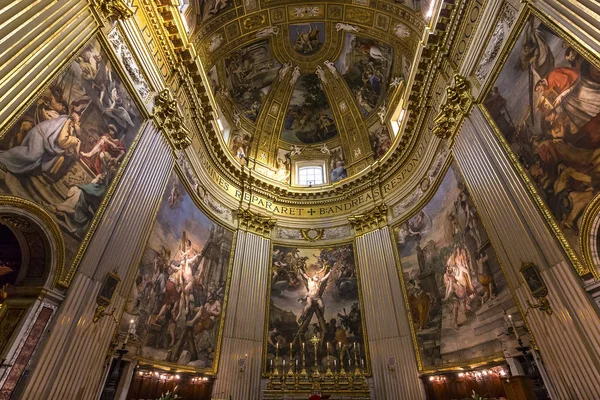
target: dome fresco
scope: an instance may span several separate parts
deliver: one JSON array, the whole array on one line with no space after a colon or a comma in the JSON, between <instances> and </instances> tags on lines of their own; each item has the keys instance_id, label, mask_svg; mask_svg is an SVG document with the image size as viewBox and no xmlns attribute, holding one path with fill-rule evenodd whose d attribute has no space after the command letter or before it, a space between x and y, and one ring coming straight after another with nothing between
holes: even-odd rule
<instances>
[{"instance_id":1,"label":"dome fresco","mask_svg":"<svg viewBox=\"0 0 600 400\"><path fill-rule=\"evenodd\" d=\"M210 5L204 2L202 11L197 11L196 25L191 34L192 41L201 49L209 84L224 125L223 139L232 156L241 164L248 164L261 175L282 183L294 185L294 175L302 160L316 160L323 165L324 184L331 184L350 177L384 156L391 149L396 138L389 123L402 98L404 87L401 83L407 78L420 33L424 27L420 5L414 2L403 2L396 6L402 15L411 15L411 23L394 19L370 8L327 4L303 6L260 4L262 10L251 14L252 2L245 2L245 15L232 13L229 1L216 1ZM191 3L197 10L200 5Z\"/></svg>"}]
</instances>

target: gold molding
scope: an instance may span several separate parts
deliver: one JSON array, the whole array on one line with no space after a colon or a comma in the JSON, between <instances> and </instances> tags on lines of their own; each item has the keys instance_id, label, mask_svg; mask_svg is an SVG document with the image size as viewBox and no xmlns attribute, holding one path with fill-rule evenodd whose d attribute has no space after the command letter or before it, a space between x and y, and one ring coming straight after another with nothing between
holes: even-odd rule
<instances>
[{"instance_id":1,"label":"gold molding","mask_svg":"<svg viewBox=\"0 0 600 400\"><path fill-rule=\"evenodd\" d=\"M163 89L154 97L153 118L157 126L167 138L172 147L176 150L181 150L186 148L192 143L190 130L183 124L183 114L178 110L177 101L173 97L169 89Z\"/></svg>"},{"instance_id":2,"label":"gold molding","mask_svg":"<svg viewBox=\"0 0 600 400\"><path fill-rule=\"evenodd\" d=\"M471 110L473 103L473 98L471 94L470 84L465 78L457 74L453 76L454 87L447 86L446 91L446 102L441 106L441 110L433 120L434 124L432 130L435 135L441 139L449 139L452 143L465 118Z\"/></svg>"},{"instance_id":3,"label":"gold molding","mask_svg":"<svg viewBox=\"0 0 600 400\"><path fill-rule=\"evenodd\" d=\"M48 211L31 201L17 197L8 195L0 195L0 205L17 208L27 213L37 217L45 224L44 226L47 230L41 229L51 236L47 238L56 245L56 270L52 286L54 288L57 286L68 288L71 280L63 279L63 275L65 268L65 245L62 233L57 223Z\"/></svg>"},{"instance_id":4,"label":"gold molding","mask_svg":"<svg viewBox=\"0 0 600 400\"><path fill-rule=\"evenodd\" d=\"M251 232L269 239L271 232L275 225L277 220L273 218L269 218L253 212L249 210L245 209L239 209L237 213L237 217L240 229Z\"/></svg>"},{"instance_id":5,"label":"gold molding","mask_svg":"<svg viewBox=\"0 0 600 400\"><path fill-rule=\"evenodd\" d=\"M371 210L366 213L348 217L348 220L355 231L355 236L359 236L383 227L387 225L388 220L387 215L388 207L384 204L376 206Z\"/></svg>"},{"instance_id":6,"label":"gold molding","mask_svg":"<svg viewBox=\"0 0 600 400\"><path fill-rule=\"evenodd\" d=\"M310 242L314 242L318 241L323 238L324 233L324 229L322 228L317 229L313 228L308 228L310 229L300 229L300 232L303 239L308 241ZM315 237L311 237L309 234L310 231L316 231L316 234L317 233Z\"/></svg>"},{"instance_id":7,"label":"gold molding","mask_svg":"<svg viewBox=\"0 0 600 400\"><path fill-rule=\"evenodd\" d=\"M600 211L600 194L598 192L587 206L581 219L581 227L579 239L579 244L584 262L594 270L595 270L600 266L595 264L592 252L591 234L593 235L594 222L598 219Z\"/></svg>"},{"instance_id":8,"label":"gold molding","mask_svg":"<svg viewBox=\"0 0 600 400\"><path fill-rule=\"evenodd\" d=\"M124 20L129 18L133 16L133 13L124 0L91 0L92 6L96 9L103 20L108 20L112 18Z\"/></svg>"}]
</instances>

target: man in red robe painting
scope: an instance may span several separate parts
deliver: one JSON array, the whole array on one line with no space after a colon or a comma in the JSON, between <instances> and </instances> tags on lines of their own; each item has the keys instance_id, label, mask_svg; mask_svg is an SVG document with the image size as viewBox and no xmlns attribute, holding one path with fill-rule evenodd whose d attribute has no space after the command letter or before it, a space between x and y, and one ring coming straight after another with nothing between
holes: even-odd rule
<instances>
[{"instance_id":1,"label":"man in red robe painting","mask_svg":"<svg viewBox=\"0 0 600 400\"><path fill-rule=\"evenodd\" d=\"M110 172L116 169L126 152L126 148L122 141L116 137L117 129L114 124L108 124L108 132L99 138L95 146L87 153L82 152L80 155L90 160L88 164L97 174L104 172Z\"/></svg>"}]
</instances>

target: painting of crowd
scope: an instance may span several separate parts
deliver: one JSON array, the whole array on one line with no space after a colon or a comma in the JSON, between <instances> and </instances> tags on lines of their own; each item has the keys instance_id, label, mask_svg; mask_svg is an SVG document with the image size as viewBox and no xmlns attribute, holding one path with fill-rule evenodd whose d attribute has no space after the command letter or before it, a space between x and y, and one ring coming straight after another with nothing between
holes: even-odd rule
<instances>
[{"instance_id":1,"label":"painting of crowd","mask_svg":"<svg viewBox=\"0 0 600 400\"><path fill-rule=\"evenodd\" d=\"M439 367L445 364L463 364L477 358L490 357L502 351L496 336L504 327L504 312L517 310L496 256L468 190L455 164L452 164L434 196L418 213L395 230L411 316L423 368Z\"/></svg>"},{"instance_id":2,"label":"painting of crowd","mask_svg":"<svg viewBox=\"0 0 600 400\"><path fill-rule=\"evenodd\" d=\"M65 241L67 262L72 261L115 177L141 125L142 119L136 105L128 93L119 74L98 41L94 39L84 47L71 63L49 84L15 123L0 138L0 192L28 199L40 205L53 214L65 234Z\"/></svg>"},{"instance_id":3,"label":"painting of crowd","mask_svg":"<svg viewBox=\"0 0 600 400\"><path fill-rule=\"evenodd\" d=\"M342 359L346 370L354 361L354 351L355 345L357 350L357 362L364 362L364 340L358 280L352 245L344 245L331 248L303 248L274 246L272 256L267 339L265 344L267 361L265 369L273 368L276 353L279 348L279 363L285 360L288 366L301 367L303 351L307 366L315 365L315 355L313 338L317 338L317 364L325 368L328 359L332 370ZM290 348L293 354L290 360Z\"/></svg>"},{"instance_id":4,"label":"painting of crowd","mask_svg":"<svg viewBox=\"0 0 600 400\"><path fill-rule=\"evenodd\" d=\"M121 329L130 331L132 340L140 345L142 357L157 361L189 366L201 369L212 367L217 353L218 336L222 322L222 316L225 299L225 292L233 235L230 231L211 221L194 203L183 187L176 174L172 175L143 257L121 324Z\"/></svg>"},{"instance_id":5,"label":"painting of crowd","mask_svg":"<svg viewBox=\"0 0 600 400\"><path fill-rule=\"evenodd\" d=\"M572 246L577 250L582 214L600 187L600 70L551 29L532 16L526 23L522 32L485 101L485 106L513 152L535 186Z\"/></svg>"}]
</instances>

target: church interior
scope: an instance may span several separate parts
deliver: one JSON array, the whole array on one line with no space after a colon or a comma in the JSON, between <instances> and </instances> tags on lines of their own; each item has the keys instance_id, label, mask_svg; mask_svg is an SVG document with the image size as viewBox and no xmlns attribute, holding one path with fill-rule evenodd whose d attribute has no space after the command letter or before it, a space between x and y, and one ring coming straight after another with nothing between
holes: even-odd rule
<instances>
[{"instance_id":1,"label":"church interior","mask_svg":"<svg viewBox=\"0 0 600 400\"><path fill-rule=\"evenodd\" d=\"M536 400L600 400L600 4L594 0L332 0L301 3L287 0L7 0L0 8L0 399L57 400Z\"/></svg>"}]
</instances>

